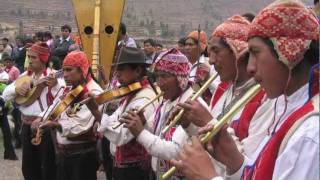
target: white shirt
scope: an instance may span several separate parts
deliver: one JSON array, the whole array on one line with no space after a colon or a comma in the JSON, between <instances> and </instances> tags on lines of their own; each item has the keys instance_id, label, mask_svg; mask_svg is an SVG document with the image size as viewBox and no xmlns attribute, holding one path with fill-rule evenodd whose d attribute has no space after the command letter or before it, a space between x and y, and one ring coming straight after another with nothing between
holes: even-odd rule
<instances>
[{"instance_id":1,"label":"white shirt","mask_svg":"<svg viewBox=\"0 0 320 180\"><path fill-rule=\"evenodd\" d=\"M137 140L140 144L144 146L148 153L152 155L152 167L154 171L159 171L158 162L158 157L165 160L169 160L176 157L176 155L180 152L183 147L183 145L187 143L190 139L190 135L188 134L188 130L193 131L194 125L191 124L187 129L183 129L181 125L177 126L172 138L172 141L168 141L164 140L161 131L165 126L168 119L167 119L170 113L176 105L180 102L185 102L193 93L192 88L187 89L182 95L175 100L174 101L166 100L163 101L163 104L160 110L161 114L160 115L158 126L154 130L155 113L148 121L149 128L151 132L145 129L141 132L137 138ZM205 102L200 98L197 99L204 107L208 108ZM155 134L152 133L155 132Z\"/></svg>"},{"instance_id":2,"label":"white shirt","mask_svg":"<svg viewBox=\"0 0 320 180\"><path fill-rule=\"evenodd\" d=\"M156 96L155 92L149 87L141 90L137 93L133 99L132 98L128 104L127 100L125 100L125 102L121 104L115 112L110 116L106 114L103 114L101 122L101 126L98 129L99 132L104 133L104 135L110 142L110 150L112 155L115 155L116 147L119 146L129 143L134 137L130 131L130 130L126 128L122 125L119 127L115 129L113 129L113 127L119 124L119 119L123 114L125 112L131 109L134 109L142 106L147 103ZM158 101L156 101L152 104L151 104L144 109L144 115L146 119L150 118L153 114L158 104Z\"/></svg>"},{"instance_id":3,"label":"white shirt","mask_svg":"<svg viewBox=\"0 0 320 180\"><path fill-rule=\"evenodd\" d=\"M194 82L195 80L196 74L198 67L199 63L203 64L205 63L206 65L208 61L209 61L207 57L201 56L198 62L197 62L191 66L191 70L189 76L189 81ZM220 78L219 76L210 84L209 89L211 93L213 93L220 83L221 81L220 82ZM210 77L216 75L217 73L215 69L214 70L214 66L210 66L210 70L209 73Z\"/></svg>"},{"instance_id":4,"label":"white shirt","mask_svg":"<svg viewBox=\"0 0 320 180\"><path fill-rule=\"evenodd\" d=\"M277 180L288 180L303 179L307 180L312 179L319 179L319 116L311 116L306 119L298 128L289 139L287 144L282 153L278 156L276 160L272 179ZM279 121L279 125L275 127L276 123L272 123L271 130L276 127L276 132L280 128L284 121L296 110L300 107L307 101L308 97L308 85L306 84L297 91L287 98L287 109L282 117L281 116L284 111L285 105L285 99L284 95L279 97L275 107L276 109L275 119ZM240 179L245 165L252 165L267 142L270 140L271 136L267 135L263 140L251 158L245 157L245 160L242 166L236 173L232 175L227 177L227 179ZM271 113L269 118L273 118ZM319 104L318 100L316 104Z\"/></svg>"},{"instance_id":5,"label":"white shirt","mask_svg":"<svg viewBox=\"0 0 320 180\"><path fill-rule=\"evenodd\" d=\"M7 72L6 71L2 71L0 74L0 80L9 80L9 76Z\"/></svg>"},{"instance_id":6,"label":"white shirt","mask_svg":"<svg viewBox=\"0 0 320 180\"><path fill-rule=\"evenodd\" d=\"M19 106L19 111L20 109L21 113L27 116L40 116L40 113L44 110L48 108L47 98L48 88L49 87L45 87L42 92L38 100L37 100L30 105L28 106ZM13 82L5 88L5 89L2 96L5 101L9 101L14 100L15 96L16 98L15 86L15 82ZM58 81L57 85L51 88L51 92L53 96L56 96L61 87L65 86L65 83L63 79L59 78L56 80ZM47 73L48 75L51 73L56 71L49 69L51 68L47 68ZM27 71L23 73L18 77L20 77L26 75L27 75ZM39 79L46 77L42 74ZM35 74L31 75L34 76L34 75Z\"/></svg>"},{"instance_id":7,"label":"white shirt","mask_svg":"<svg viewBox=\"0 0 320 180\"><path fill-rule=\"evenodd\" d=\"M71 137L75 137L79 135L83 134L89 131L93 125L95 119L91 112L86 105L82 105L75 115L76 116L72 117L68 116L66 112L68 112L71 107L68 107L61 115L59 119L58 117L58 121L62 128L62 132L57 131L57 142L60 144L76 144L84 142L82 141L76 141L72 140L72 141L67 138ZM88 91L92 93L93 95L97 95L101 93L102 91L101 87L93 80L90 80L87 85ZM61 98L55 98L54 102L53 103L49 108L48 112L50 112L55 106L57 104L61 102ZM63 93L63 91L60 91L59 96L56 97L60 97ZM48 115L46 113L45 120ZM99 109L102 109L102 106L100 106ZM40 114L43 115L45 111Z\"/></svg>"}]
</instances>

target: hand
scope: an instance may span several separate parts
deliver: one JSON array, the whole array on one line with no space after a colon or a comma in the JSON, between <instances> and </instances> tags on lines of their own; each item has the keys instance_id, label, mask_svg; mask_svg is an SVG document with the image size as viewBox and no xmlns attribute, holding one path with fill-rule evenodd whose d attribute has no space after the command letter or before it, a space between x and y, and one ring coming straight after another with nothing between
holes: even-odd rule
<instances>
[{"instance_id":1,"label":"hand","mask_svg":"<svg viewBox=\"0 0 320 180\"><path fill-rule=\"evenodd\" d=\"M99 75L100 76L102 81L106 84L110 83L109 82L109 80L107 79L102 65L98 65L98 69Z\"/></svg>"},{"instance_id":2,"label":"hand","mask_svg":"<svg viewBox=\"0 0 320 180\"><path fill-rule=\"evenodd\" d=\"M222 128L206 145L206 147L209 153L218 161L225 165L226 165L228 174L232 174L236 172L241 166L244 160L244 159L243 155L239 152L235 142L234 143L234 139L231 136L227 131L228 125L226 125L222 127ZM207 126L199 130L201 134L207 133L208 132L212 130L213 126L214 125L207 125Z\"/></svg>"},{"instance_id":3,"label":"hand","mask_svg":"<svg viewBox=\"0 0 320 180\"><path fill-rule=\"evenodd\" d=\"M50 121L47 121L39 126L41 129L52 128L56 128L60 131L61 131L61 127L62 128L60 123L57 123L59 122L48 120Z\"/></svg>"},{"instance_id":4,"label":"hand","mask_svg":"<svg viewBox=\"0 0 320 180\"><path fill-rule=\"evenodd\" d=\"M53 74L48 75L50 76L45 77L45 84L49 87L51 88L57 85L57 83L58 83L56 78L55 78Z\"/></svg>"},{"instance_id":5,"label":"hand","mask_svg":"<svg viewBox=\"0 0 320 180\"><path fill-rule=\"evenodd\" d=\"M213 118L210 112L198 101L197 100L193 101L192 101L189 100L184 103L179 103L178 106L181 106L179 107L184 108L185 112L182 118L182 120L187 122L191 122L194 124L199 127L203 127L204 126Z\"/></svg>"},{"instance_id":6,"label":"hand","mask_svg":"<svg viewBox=\"0 0 320 180\"><path fill-rule=\"evenodd\" d=\"M97 130L99 126L99 122L96 122L95 120L93 127L93 133L96 137L100 137L99 134L99 132Z\"/></svg>"},{"instance_id":7,"label":"hand","mask_svg":"<svg viewBox=\"0 0 320 180\"><path fill-rule=\"evenodd\" d=\"M30 83L26 82L22 83L24 84L20 84L22 85L15 88L16 93L22 96L26 96L30 89Z\"/></svg>"},{"instance_id":8,"label":"hand","mask_svg":"<svg viewBox=\"0 0 320 180\"><path fill-rule=\"evenodd\" d=\"M133 110L129 110L121 117L119 121L122 123L125 123L124 127L128 128L132 134L136 137L142 132L144 128L144 124L146 121L144 116L143 113L136 114Z\"/></svg>"},{"instance_id":9,"label":"hand","mask_svg":"<svg viewBox=\"0 0 320 180\"><path fill-rule=\"evenodd\" d=\"M185 145L182 151L178 154L177 159L178 160L171 160L170 162L188 178L186 179L201 180L209 180L217 176L218 176L208 154L202 146L198 138L196 137L192 137L192 145Z\"/></svg>"},{"instance_id":10,"label":"hand","mask_svg":"<svg viewBox=\"0 0 320 180\"><path fill-rule=\"evenodd\" d=\"M42 119L43 118L39 117L38 118L34 120L31 124L31 130L32 132L36 132L39 126Z\"/></svg>"},{"instance_id":11,"label":"hand","mask_svg":"<svg viewBox=\"0 0 320 180\"><path fill-rule=\"evenodd\" d=\"M102 113L99 110L99 106L96 102L94 98L95 96L91 93L89 93L88 96L90 99L86 104L86 105L91 112L95 118L95 121L100 122L102 117Z\"/></svg>"}]
</instances>

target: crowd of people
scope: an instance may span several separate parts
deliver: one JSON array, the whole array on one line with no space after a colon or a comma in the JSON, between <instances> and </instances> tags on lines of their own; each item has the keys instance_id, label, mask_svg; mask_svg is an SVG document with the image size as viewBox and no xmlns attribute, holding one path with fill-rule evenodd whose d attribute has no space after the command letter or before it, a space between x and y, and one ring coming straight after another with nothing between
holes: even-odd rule
<instances>
[{"instance_id":1,"label":"crowd of people","mask_svg":"<svg viewBox=\"0 0 320 180\"><path fill-rule=\"evenodd\" d=\"M189 33L178 41L176 47L165 48L153 39L146 39L143 43L143 48L139 48L134 39L128 36L125 24L121 22L110 79L99 66L98 70L99 78L94 77L91 69L90 58L84 53L79 40L71 36L71 27L67 25L61 26L61 36L53 38L50 32L38 32L33 39L17 38L13 47L7 38L1 38L0 55L1 126L5 145L4 159L17 160L12 141L14 139L16 149L22 147L22 173L25 180L97 180L97 170L104 170L107 180L151 180L167 178L175 180L218 180L225 179L264 180L319 179L319 21L319 1L315 0L315 9L310 8L298 0L276 0L260 11L256 16L250 13L229 17L215 27L209 36L199 29ZM16 97L28 97L31 90L41 87L35 100L27 104L19 104ZM230 114L230 110L246 96L246 101L237 111ZM216 134L205 142L200 138L214 130ZM8 117L12 117L14 124L14 130L11 134ZM28 77L33 80L17 83L21 77ZM227 121L217 130L218 125L227 114ZM248 98L247 93L258 87L257 91ZM169 126L177 116L181 117L175 125ZM191 98L201 90L200 97ZM165 178L174 166L175 171ZM59 72L63 72L63 77L58 76ZM56 108L65 104L63 109ZM39 144L34 142L40 137ZM111 92L113 97L107 97Z\"/></svg>"}]
</instances>

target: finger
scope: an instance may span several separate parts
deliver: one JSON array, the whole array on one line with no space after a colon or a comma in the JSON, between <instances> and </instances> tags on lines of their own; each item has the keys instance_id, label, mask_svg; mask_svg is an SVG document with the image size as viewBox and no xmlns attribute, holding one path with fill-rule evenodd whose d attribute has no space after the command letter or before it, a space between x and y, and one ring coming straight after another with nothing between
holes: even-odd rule
<instances>
[{"instance_id":1,"label":"finger","mask_svg":"<svg viewBox=\"0 0 320 180\"><path fill-rule=\"evenodd\" d=\"M188 158L188 157L185 152L185 151L184 147L180 152L181 153L178 153L177 159L184 160L187 158Z\"/></svg>"},{"instance_id":2,"label":"finger","mask_svg":"<svg viewBox=\"0 0 320 180\"><path fill-rule=\"evenodd\" d=\"M132 120L124 118L120 118L119 121L121 123L129 124Z\"/></svg>"},{"instance_id":3,"label":"finger","mask_svg":"<svg viewBox=\"0 0 320 180\"><path fill-rule=\"evenodd\" d=\"M133 116L133 117L137 116L137 113L132 110L130 110L126 112L127 114Z\"/></svg>"},{"instance_id":4,"label":"finger","mask_svg":"<svg viewBox=\"0 0 320 180\"><path fill-rule=\"evenodd\" d=\"M207 124L206 126L199 128L198 133L201 134L206 134L206 133L211 131L214 127L215 126L211 124Z\"/></svg>"},{"instance_id":5,"label":"finger","mask_svg":"<svg viewBox=\"0 0 320 180\"><path fill-rule=\"evenodd\" d=\"M198 137L194 136L191 137L192 143L192 147L199 149L202 149L202 145Z\"/></svg>"},{"instance_id":6,"label":"finger","mask_svg":"<svg viewBox=\"0 0 320 180\"><path fill-rule=\"evenodd\" d=\"M170 162L172 165L179 169L181 169L183 166L183 164L181 160L179 160L171 159Z\"/></svg>"},{"instance_id":7,"label":"finger","mask_svg":"<svg viewBox=\"0 0 320 180\"><path fill-rule=\"evenodd\" d=\"M186 110L191 110L192 109L192 105L191 104L183 103L179 103L178 106L185 109Z\"/></svg>"}]
</instances>

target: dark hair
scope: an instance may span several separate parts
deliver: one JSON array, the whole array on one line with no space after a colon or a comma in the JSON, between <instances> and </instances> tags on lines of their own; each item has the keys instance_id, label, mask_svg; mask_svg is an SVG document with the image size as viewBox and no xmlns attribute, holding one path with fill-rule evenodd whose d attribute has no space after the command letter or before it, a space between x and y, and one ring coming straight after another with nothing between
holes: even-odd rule
<instances>
[{"instance_id":1,"label":"dark hair","mask_svg":"<svg viewBox=\"0 0 320 180\"><path fill-rule=\"evenodd\" d=\"M221 37L220 38L219 43L223 46L227 48L233 53L233 52L231 48L227 42L226 42L225 38Z\"/></svg>"},{"instance_id":2,"label":"dark hair","mask_svg":"<svg viewBox=\"0 0 320 180\"><path fill-rule=\"evenodd\" d=\"M127 31L126 29L126 25L122 22L120 24L119 30L122 35L126 35Z\"/></svg>"},{"instance_id":3,"label":"dark hair","mask_svg":"<svg viewBox=\"0 0 320 180\"><path fill-rule=\"evenodd\" d=\"M47 31L44 32L44 37L48 37L48 38L52 39L52 35L51 32Z\"/></svg>"},{"instance_id":4,"label":"dark hair","mask_svg":"<svg viewBox=\"0 0 320 180\"><path fill-rule=\"evenodd\" d=\"M178 42L178 44L180 44L185 45L186 39L185 37L181 38L180 38Z\"/></svg>"},{"instance_id":5,"label":"dark hair","mask_svg":"<svg viewBox=\"0 0 320 180\"><path fill-rule=\"evenodd\" d=\"M133 64L122 64L117 66L127 67L132 68L130 69L135 70L140 67L142 69L141 76L142 77L147 75L147 73L146 64L142 64L137 63Z\"/></svg>"},{"instance_id":6,"label":"dark hair","mask_svg":"<svg viewBox=\"0 0 320 180\"><path fill-rule=\"evenodd\" d=\"M10 60L10 61L14 61L12 57L6 52L5 51L2 55L1 61Z\"/></svg>"},{"instance_id":7,"label":"dark hair","mask_svg":"<svg viewBox=\"0 0 320 180\"><path fill-rule=\"evenodd\" d=\"M156 43L155 47L156 46L163 48L163 45L159 43Z\"/></svg>"},{"instance_id":8,"label":"dark hair","mask_svg":"<svg viewBox=\"0 0 320 180\"><path fill-rule=\"evenodd\" d=\"M148 43L153 47L157 46L156 45L156 42L152 39L148 39L144 41L144 44Z\"/></svg>"},{"instance_id":9,"label":"dark hair","mask_svg":"<svg viewBox=\"0 0 320 180\"><path fill-rule=\"evenodd\" d=\"M256 16L252 13L246 13L241 15L246 18L249 22L252 22L255 17Z\"/></svg>"},{"instance_id":10,"label":"dark hair","mask_svg":"<svg viewBox=\"0 0 320 180\"><path fill-rule=\"evenodd\" d=\"M66 29L69 31L70 34L72 30L71 27L72 26L70 26L66 24L67 25L63 25L61 28L61 32L62 31Z\"/></svg>"},{"instance_id":11,"label":"dark hair","mask_svg":"<svg viewBox=\"0 0 320 180\"><path fill-rule=\"evenodd\" d=\"M319 4L319 0L314 0L314 4L315 6L318 2Z\"/></svg>"},{"instance_id":12,"label":"dark hair","mask_svg":"<svg viewBox=\"0 0 320 180\"><path fill-rule=\"evenodd\" d=\"M5 37L0 40L5 41L9 42L9 39Z\"/></svg>"}]
</instances>

